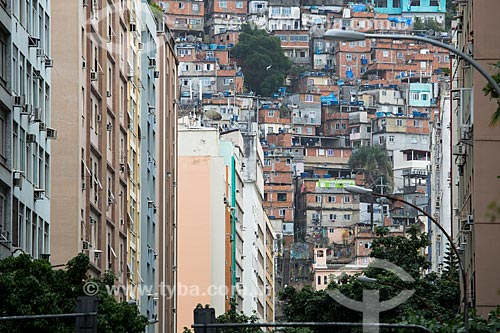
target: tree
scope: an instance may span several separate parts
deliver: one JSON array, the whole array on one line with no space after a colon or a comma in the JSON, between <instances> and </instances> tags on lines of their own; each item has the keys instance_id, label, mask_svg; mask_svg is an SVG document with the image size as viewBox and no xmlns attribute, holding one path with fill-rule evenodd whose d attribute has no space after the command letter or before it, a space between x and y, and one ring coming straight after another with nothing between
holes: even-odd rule
<instances>
[{"instance_id":1,"label":"tree","mask_svg":"<svg viewBox=\"0 0 500 333\"><path fill-rule=\"evenodd\" d=\"M380 189L374 186L379 179L379 177L383 177L384 183L392 184L392 165L386 151L382 149L379 145L373 145L371 146L364 146L354 151L349 160L348 164L351 169L363 171L365 176L365 185L375 190L373 191L380 193Z\"/></svg>"},{"instance_id":2,"label":"tree","mask_svg":"<svg viewBox=\"0 0 500 333\"><path fill-rule=\"evenodd\" d=\"M101 279L88 279L87 272L90 266L88 257L82 253L68 262L65 269L54 270L51 264L47 260L34 259L28 255L22 254L17 257L8 257L0 261L0 316L12 316L75 313L76 297L85 295L83 289L85 282L92 281L99 287L98 297L99 301L98 321L98 331L106 333L125 332L133 333L143 332L147 324L147 319L139 314L137 307L126 302L118 302L106 292L106 284L112 283L114 277L109 275ZM75 330L74 319L44 319L40 320L6 321L0 322L0 332L37 332L46 333L70 332Z\"/></svg>"},{"instance_id":3,"label":"tree","mask_svg":"<svg viewBox=\"0 0 500 333\"><path fill-rule=\"evenodd\" d=\"M443 25L439 23L434 19L429 18L424 21L417 17L413 25L413 30L421 31L425 31L442 32L444 31Z\"/></svg>"},{"instance_id":4,"label":"tree","mask_svg":"<svg viewBox=\"0 0 500 333\"><path fill-rule=\"evenodd\" d=\"M358 281L357 276L344 275L329 284L327 289L336 289L351 299L362 300L363 289L375 289L379 291L381 300L391 299L403 289L415 289L415 295L398 307L380 314L380 322L420 324L427 327L436 327L442 332L456 332L458 328L463 327L463 318L456 314L460 303L460 290L458 276L453 270L454 265L450 265L450 271L442 274L430 273L424 274L429 265L422 251L429 243L427 234L419 234L416 226L411 226L407 230L408 237L396 236L389 236L387 230L383 228L377 228L378 239L373 240L371 256L380 259L385 259L401 267L414 278L414 282L404 282L390 272L376 268L369 267L363 274L376 280L376 284ZM314 291L310 286L299 291L289 287L284 290L279 296L284 303L284 313L289 321L330 321L361 322L361 315L340 305L328 296L325 291ZM477 319L478 325L483 325L482 319ZM478 332L488 332L479 330Z\"/></svg>"},{"instance_id":5,"label":"tree","mask_svg":"<svg viewBox=\"0 0 500 333\"><path fill-rule=\"evenodd\" d=\"M292 66L291 61L284 55L279 38L269 36L267 32L263 30L253 29L248 24L244 24L241 31L238 42L231 51L232 55L236 58L238 63L241 67L250 90L258 95L269 96L276 92L278 88L284 84L285 76Z\"/></svg>"},{"instance_id":6,"label":"tree","mask_svg":"<svg viewBox=\"0 0 500 333\"><path fill-rule=\"evenodd\" d=\"M490 123L490 126L497 126L500 120L500 102L498 93L491 84L492 83L488 83L483 89L483 92L492 99L496 99L497 101L497 105L498 105L497 109L492 116ZM495 74L492 75L493 79L498 83L500 83L500 61L493 65L493 66L495 70Z\"/></svg>"}]
</instances>

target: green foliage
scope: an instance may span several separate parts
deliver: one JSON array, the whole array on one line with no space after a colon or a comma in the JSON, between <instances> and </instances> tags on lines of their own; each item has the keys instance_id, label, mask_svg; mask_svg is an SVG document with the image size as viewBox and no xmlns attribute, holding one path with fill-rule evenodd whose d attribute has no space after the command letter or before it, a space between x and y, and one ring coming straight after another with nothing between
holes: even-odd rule
<instances>
[{"instance_id":1,"label":"green foliage","mask_svg":"<svg viewBox=\"0 0 500 333\"><path fill-rule=\"evenodd\" d=\"M88 281L87 274L89 267L89 258L82 253L68 262L65 269L54 270L50 263L45 260L35 260L28 255L23 254L17 257L8 257L0 261L0 316L11 316L74 313L78 296L84 296L83 289L84 283ZM106 292L106 284L114 282L114 276L108 273L104 279L93 279L99 286L99 291L98 331L106 333L125 332L143 332L148 320L139 314L137 307L124 302L119 303ZM28 332L53 333L74 331L74 319L45 319L41 320L6 321L0 323L0 332Z\"/></svg>"},{"instance_id":2,"label":"green foliage","mask_svg":"<svg viewBox=\"0 0 500 333\"><path fill-rule=\"evenodd\" d=\"M242 312L238 311L236 308L236 303L232 300L230 310L216 318L216 323L254 323L258 322L258 317L254 314L248 316ZM226 328L216 330L220 333L262 333L261 329L257 327L253 328Z\"/></svg>"},{"instance_id":3,"label":"green foliage","mask_svg":"<svg viewBox=\"0 0 500 333\"><path fill-rule=\"evenodd\" d=\"M490 123L490 126L497 126L500 120L500 102L498 93L491 84L492 83L488 83L483 89L483 92L492 99L496 99L497 101L497 105L498 105L497 109L492 116ZM500 83L500 61L496 62L498 63L492 65L494 68L495 72L492 76L494 80L498 83Z\"/></svg>"},{"instance_id":4,"label":"green foliage","mask_svg":"<svg viewBox=\"0 0 500 333\"><path fill-rule=\"evenodd\" d=\"M257 95L268 96L276 92L278 88L284 84L285 76L292 67L291 61L284 55L279 38L269 36L267 32L263 30L252 29L247 23L242 26L242 31L239 36L239 41L231 51L232 55L237 59L241 67L250 90Z\"/></svg>"},{"instance_id":5,"label":"green foliage","mask_svg":"<svg viewBox=\"0 0 500 333\"><path fill-rule=\"evenodd\" d=\"M384 178L384 183L388 183L391 184L392 176L392 167L391 162L387 154L387 152L378 145L374 145L372 146L364 146L354 151L350 158L348 163L350 168L354 170L363 170L365 177L365 184L374 189L374 191L379 192L379 188L374 186L380 176Z\"/></svg>"},{"instance_id":6,"label":"green foliage","mask_svg":"<svg viewBox=\"0 0 500 333\"><path fill-rule=\"evenodd\" d=\"M419 234L417 228L412 226L407 231L407 237L389 236L385 228L377 228L376 232L379 237L372 242L372 257L389 261L397 265L413 276L414 282L403 282L391 272L370 267L363 274L376 280L376 283L360 282L356 276L344 275L329 284L328 289L337 289L349 298L362 301L363 289L378 289L381 300L391 299L403 289L415 290L414 296L401 305L391 310L381 313L380 318L381 322L422 324L424 326L445 329L448 323L451 330L442 332L456 332L456 327L463 327L463 321L457 313L460 302L460 289L458 276L453 263L456 258L450 255L450 269L441 275L433 273L423 274L429 265L422 251L429 243L428 239L426 234ZM323 291L315 291L309 286L299 291L289 286L279 296L284 304L284 313L289 321L333 321L356 322L361 321L361 314L348 309L337 303Z\"/></svg>"},{"instance_id":7,"label":"green foliage","mask_svg":"<svg viewBox=\"0 0 500 333\"><path fill-rule=\"evenodd\" d=\"M427 31L430 30L437 32L441 32L445 31L443 25L439 23L434 19L429 18L424 21L423 21L417 17L414 22L413 26L413 30Z\"/></svg>"}]
</instances>

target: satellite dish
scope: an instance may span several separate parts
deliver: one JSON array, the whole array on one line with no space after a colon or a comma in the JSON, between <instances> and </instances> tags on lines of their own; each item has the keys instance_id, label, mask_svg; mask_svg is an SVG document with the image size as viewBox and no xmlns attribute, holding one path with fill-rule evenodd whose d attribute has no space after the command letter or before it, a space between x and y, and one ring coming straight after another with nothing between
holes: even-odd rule
<instances>
[{"instance_id":1,"label":"satellite dish","mask_svg":"<svg viewBox=\"0 0 500 333\"><path fill-rule=\"evenodd\" d=\"M210 119L213 120L217 121L222 119L222 117L220 113L214 110L209 110L205 112L205 116Z\"/></svg>"}]
</instances>

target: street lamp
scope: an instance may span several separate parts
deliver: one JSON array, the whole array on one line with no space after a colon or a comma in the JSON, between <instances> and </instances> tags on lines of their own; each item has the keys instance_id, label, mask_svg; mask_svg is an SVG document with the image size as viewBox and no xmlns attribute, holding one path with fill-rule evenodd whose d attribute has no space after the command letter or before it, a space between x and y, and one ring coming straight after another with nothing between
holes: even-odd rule
<instances>
[{"instance_id":1,"label":"street lamp","mask_svg":"<svg viewBox=\"0 0 500 333\"><path fill-rule=\"evenodd\" d=\"M415 209L420 212L424 215L444 234L448 241L454 253L457 257L462 278L462 286L464 293L463 299L464 315L464 324L465 332L468 333L469 331L468 311L467 292L467 286L466 271L459 252L451 237L448 232L444 229L442 225L427 212L414 204L399 198L384 194L376 193L371 189L361 187L357 186L344 186L344 190L351 193L365 195L369 195L377 197L381 197L386 198L392 201L400 202L409 206Z\"/></svg>"},{"instance_id":2,"label":"street lamp","mask_svg":"<svg viewBox=\"0 0 500 333\"><path fill-rule=\"evenodd\" d=\"M383 34L365 33L356 31L352 31L335 29L330 29L325 32L322 38L340 41L359 41L364 40L367 38L400 40L408 40L419 41L443 48L459 56L471 65L490 83L500 97L500 87L488 72L482 68L478 62L470 56L450 45L430 38L413 35L389 34Z\"/></svg>"}]
</instances>

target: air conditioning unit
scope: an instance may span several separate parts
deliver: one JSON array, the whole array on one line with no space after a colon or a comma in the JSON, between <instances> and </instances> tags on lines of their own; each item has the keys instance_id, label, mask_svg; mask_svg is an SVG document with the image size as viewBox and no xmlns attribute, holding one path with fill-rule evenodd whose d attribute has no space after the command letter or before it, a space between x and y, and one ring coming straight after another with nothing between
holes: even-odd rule
<instances>
[{"instance_id":1,"label":"air conditioning unit","mask_svg":"<svg viewBox=\"0 0 500 333\"><path fill-rule=\"evenodd\" d=\"M27 134L26 137L26 142L28 143L32 143L36 142L36 135L34 134Z\"/></svg>"},{"instance_id":2,"label":"air conditioning unit","mask_svg":"<svg viewBox=\"0 0 500 333\"><path fill-rule=\"evenodd\" d=\"M24 172L20 170L13 170L13 186L17 187L22 188L22 179Z\"/></svg>"},{"instance_id":3,"label":"air conditioning unit","mask_svg":"<svg viewBox=\"0 0 500 333\"><path fill-rule=\"evenodd\" d=\"M34 198L35 200L39 200L43 199L43 194L45 193L45 189L43 189L35 188L34 191Z\"/></svg>"},{"instance_id":4,"label":"air conditioning unit","mask_svg":"<svg viewBox=\"0 0 500 333\"><path fill-rule=\"evenodd\" d=\"M82 244L82 249L84 250L88 250L93 246L89 243L91 242L86 241L83 241Z\"/></svg>"},{"instance_id":5,"label":"air conditioning unit","mask_svg":"<svg viewBox=\"0 0 500 333\"><path fill-rule=\"evenodd\" d=\"M85 181L82 181L82 183L81 187L82 191L87 189L87 186Z\"/></svg>"},{"instance_id":6,"label":"air conditioning unit","mask_svg":"<svg viewBox=\"0 0 500 333\"><path fill-rule=\"evenodd\" d=\"M138 50L140 51L144 50L144 43L140 42L138 44Z\"/></svg>"},{"instance_id":7,"label":"air conditioning unit","mask_svg":"<svg viewBox=\"0 0 500 333\"><path fill-rule=\"evenodd\" d=\"M160 76L160 72L158 71L154 71L154 78L159 78Z\"/></svg>"},{"instance_id":8,"label":"air conditioning unit","mask_svg":"<svg viewBox=\"0 0 500 333\"><path fill-rule=\"evenodd\" d=\"M88 0L83 0L83 5L84 7L88 6Z\"/></svg>"},{"instance_id":9,"label":"air conditioning unit","mask_svg":"<svg viewBox=\"0 0 500 333\"><path fill-rule=\"evenodd\" d=\"M46 131L47 128L45 123L41 122L39 122L39 130L42 131Z\"/></svg>"},{"instance_id":10,"label":"air conditioning unit","mask_svg":"<svg viewBox=\"0 0 500 333\"><path fill-rule=\"evenodd\" d=\"M47 127L46 130L46 138L49 139L57 139L57 130Z\"/></svg>"},{"instance_id":11,"label":"air conditioning unit","mask_svg":"<svg viewBox=\"0 0 500 333\"><path fill-rule=\"evenodd\" d=\"M152 68L156 67L157 63L156 64L156 59L153 58L149 58L149 67Z\"/></svg>"},{"instance_id":12,"label":"air conditioning unit","mask_svg":"<svg viewBox=\"0 0 500 333\"><path fill-rule=\"evenodd\" d=\"M53 59L51 59L47 57L46 57L44 62L45 66L45 68L52 68L53 66Z\"/></svg>"},{"instance_id":13,"label":"air conditioning unit","mask_svg":"<svg viewBox=\"0 0 500 333\"><path fill-rule=\"evenodd\" d=\"M474 222L473 215L468 215L466 221L466 225L473 225Z\"/></svg>"},{"instance_id":14,"label":"air conditioning unit","mask_svg":"<svg viewBox=\"0 0 500 333\"><path fill-rule=\"evenodd\" d=\"M130 23L129 29L131 32L135 32L137 29L136 24L134 23Z\"/></svg>"},{"instance_id":15,"label":"air conditioning unit","mask_svg":"<svg viewBox=\"0 0 500 333\"><path fill-rule=\"evenodd\" d=\"M106 126L106 130L108 131L112 131L113 126L112 123L108 123Z\"/></svg>"},{"instance_id":16,"label":"air conditioning unit","mask_svg":"<svg viewBox=\"0 0 500 333\"><path fill-rule=\"evenodd\" d=\"M237 276L235 278L235 282L238 283L242 282L241 281L241 277Z\"/></svg>"},{"instance_id":17,"label":"air conditioning unit","mask_svg":"<svg viewBox=\"0 0 500 333\"><path fill-rule=\"evenodd\" d=\"M36 55L37 57L41 57L45 56L44 49L42 48L37 48L36 51Z\"/></svg>"},{"instance_id":18,"label":"air conditioning unit","mask_svg":"<svg viewBox=\"0 0 500 333\"><path fill-rule=\"evenodd\" d=\"M40 122L42 121L41 116L41 108L37 107L33 108L33 117L32 121L35 122Z\"/></svg>"},{"instance_id":19,"label":"air conditioning unit","mask_svg":"<svg viewBox=\"0 0 500 333\"><path fill-rule=\"evenodd\" d=\"M23 107L25 104L25 97L24 95L22 96L13 96L12 98L12 102L14 107Z\"/></svg>"},{"instance_id":20,"label":"air conditioning unit","mask_svg":"<svg viewBox=\"0 0 500 333\"><path fill-rule=\"evenodd\" d=\"M30 48L33 47L38 47L39 43L39 38L28 35L28 45Z\"/></svg>"},{"instance_id":21,"label":"air conditioning unit","mask_svg":"<svg viewBox=\"0 0 500 333\"><path fill-rule=\"evenodd\" d=\"M96 71L92 70L91 69L90 76L91 81L97 81L98 79L98 75Z\"/></svg>"},{"instance_id":22,"label":"air conditioning unit","mask_svg":"<svg viewBox=\"0 0 500 333\"><path fill-rule=\"evenodd\" d=\"M461 156L465 155L465 146L463 145L456 145L454 146L453 147L453 155Z\"/></svg>"}]
</instances>

